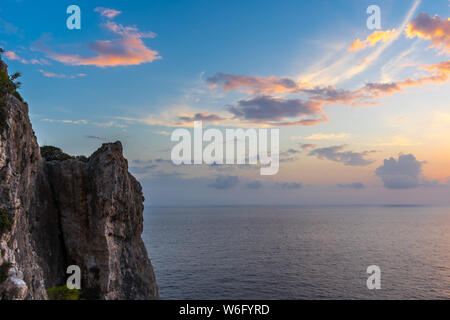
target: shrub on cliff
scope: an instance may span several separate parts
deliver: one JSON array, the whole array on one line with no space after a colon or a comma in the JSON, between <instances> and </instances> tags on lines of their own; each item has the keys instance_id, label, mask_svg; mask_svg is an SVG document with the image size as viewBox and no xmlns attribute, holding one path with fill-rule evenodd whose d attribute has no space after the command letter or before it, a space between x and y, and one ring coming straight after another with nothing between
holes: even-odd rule
<instances>
[{"instance_id":1,"label":"shrub on cliff","mask_svg":"<svg viewBox=\"0 0 450 320\"><path fill-rule=\"evenodd\" d=\"M13 224L13 222L12 218L8 213L6 210L0 209L0 238L3 234L4 233L10 231Z\"/></svg>"},{"instance_id":2,"label":"shrub on cliff","mask_svg":"<svg viewBox=\"0 0 450 320\"><path fill-rule=\"evenodd\" d=\"M67 286L63 285L65 286L60 286L49 289L47 289L47 293L50 300L79 300L80 292L79 290L75 289L71 289L67 288Z\"/></svg>"},{"instance_id":3,"label":"shrub on cliff","mask_svg":"<svg viewBox=\"0 0 450 320\"><path fill-rule=\"evenodd\" d=\"M52 146L42 146L41 148L40 146L42 158L43 157L48 161L52 161L54 160L59 161L63 161L68 159L72 159L73 157L63 152L60 148Z\"/></svg>"},{"instance_id":4,"label":"shrub on cliff","mask_svg":"<svg viewBox=\"0 0 450 320\"><path fill-rule=\"evenodd\" d=\"M21 83L16 80L22 75L19 73L15 73L9 76L6 70L1 69L0 72L0 130L4 128L6 124L7 113L6 112L6 103L8 94L14 95L15 97L21 101L24 101L20 95L17 90L21 87ZM0 58L0 63L3 64L3 63ZM2 50L0 50L1 55Z\"/></svg>"}]
</instances>

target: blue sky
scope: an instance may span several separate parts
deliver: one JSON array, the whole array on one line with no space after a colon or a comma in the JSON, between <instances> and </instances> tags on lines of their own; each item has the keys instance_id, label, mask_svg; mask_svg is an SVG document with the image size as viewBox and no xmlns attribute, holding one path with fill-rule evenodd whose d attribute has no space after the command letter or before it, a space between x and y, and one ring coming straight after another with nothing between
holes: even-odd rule
<instances>
[{"instance_id":1,"label":"blue sky","mask_svg":"<svg viewBox=\"0 0 450 320\"><path fill-rule=\"evenodd\" d=\"M0 9L0 45L10 52L5 58L12 71L22 71L22 94L29 103L32 122L40 144L60 145L67 153L90 155L103 142L121 140L131 168L143 184L148 204L163 205L250 203L260 204L401 203L447 204L450 153L444 150L450 145L448 125L450 121L448 71L439 64L448 61L448 26L449 4L447 0L425 1L143 1L51 1L3 0ZM170 134L177 126L175 117L192 115L197 113L214 114L228 120L207 125L222 127L276 126L274 123L291 122L281 128L281 150L298 150L295 160L284 162L277 177L262 178L256 170L175 167L158 159L169 160ZM370 105L356 105L359 100L321 102L320 109L314 109L317 126L290 125L298 119L290 119L281 114L262 123L248 118L232 119L228 108L261 95L292 103L293 99L308 99L307 95L273 88L274 79L289 79L310 90L331 87L357 95L359 89L370 95ZM395 39L378 40L372 45L367 38L375 32L366 28L366 7L376 3L381 9L382 35L397 34ZM410 164L399 154L412 154L420 165L419 172L406 169L406 175L382 176L375 171L393 156L399 166ZM71 3L81 7L81 30L68 30L66 9ZM362 166L350 166L335 158L345 156L346 151L371 160ZM122 63L105 66L91 60L99 51L105 57L120 56ZM386 181L392 178L413 179L405 188L390 188ZM209 79L219 73L232 76L234 87L226 88L221 77L215 84ZM397 85L395 92L363 87L368 83ZM247 88L241 75L268 87ZM131 62L127 45L138 52L138 63ZM348 49L358 39L367 46L353 52ZM231 182L225 189L214 188L216 179ZM316 149L339 147L325 150L301 150L300 144L311 144ZM254 181L262 183L258 190L246 187ZM106 17L105 8L116 10L112 16ZM408 25L413 27L410 33L405 32ZM434 75L440 75L440 79L430 79Z\"/></svg>"}]
</instances>

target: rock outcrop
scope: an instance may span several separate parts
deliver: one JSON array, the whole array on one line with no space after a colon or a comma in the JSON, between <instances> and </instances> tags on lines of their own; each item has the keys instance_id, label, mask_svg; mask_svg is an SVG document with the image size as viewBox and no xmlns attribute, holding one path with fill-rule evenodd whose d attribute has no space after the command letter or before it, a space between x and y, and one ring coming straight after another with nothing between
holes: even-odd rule
<instances>
[{"instance_id":1,"label":"rock outcrop","mask_svg":"<svg viewBox=\"0 0 450 320\"><path fill-rule=\"evenodd\" d=\"M104 144L89 158L73 158L61 161L47 161L42 156L28 116L28 105L9 93L0 105L5 118L0 127L0 274L0 299L47 299L47 289L65 284L68 276L65 271L69 265L80 266L82 291L89 292L89 297L103 299L158 299L158 291L153 270L141 237L143 226L143 197L140 184L128 171L128 164L122 153L122 146L120 142Z\"/></svg>"}]
</instances>

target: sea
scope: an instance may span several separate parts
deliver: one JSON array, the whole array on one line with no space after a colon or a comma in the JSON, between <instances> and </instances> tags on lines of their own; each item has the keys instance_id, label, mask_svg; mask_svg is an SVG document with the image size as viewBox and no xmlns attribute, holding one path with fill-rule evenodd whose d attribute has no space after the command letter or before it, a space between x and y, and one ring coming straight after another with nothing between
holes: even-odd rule
<instances>
[{"instance_id":1,"label":"sea","mask_svg":"<svg viewBox=\"0 0 450 320\"><path fill-rule=\"evenodd\" d=\"M450 207L404 206L271 207L245 206L220 206L216 207L162 208L149 206L144 213L144 231L142 236L152 262L160 292L161 299L379 299L450 299ZM380 289L368 289L367 281L373 274L367 272L367 268L374 265L379 268Z\"/></svg>"}]
</instances>

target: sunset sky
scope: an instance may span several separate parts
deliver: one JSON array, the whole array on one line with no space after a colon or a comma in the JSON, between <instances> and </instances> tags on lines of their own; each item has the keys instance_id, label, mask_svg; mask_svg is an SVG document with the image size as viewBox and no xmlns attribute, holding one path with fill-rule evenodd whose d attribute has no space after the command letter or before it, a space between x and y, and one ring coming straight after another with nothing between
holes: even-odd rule
<instances>
[{"instance_id":1,"label":"sunset sky","mask_svg":"<svg viewBox=\"0 0 450 320\"><path fill-rule=\"evenodd\" d=\"M57 1L3 0L0 6L0 46L6 50L3 59L8 63L10 72L19 71L23 74L21 93L30 106L30 116L40 144L60 146L66 153L90 155L102 143L121 140L131 171L143 184L147 205L162 206L255 204L270 205L385 204L450 204L450 2L446 0L363 1L359 0L299 1L205 1ZM280 128L280 172L273 176L261 176L258 166L174 166L170 160L170 134L178 127L192 127L194 120L203 120L203 126L211 128ZM81 7L81 30L68 30L66 9L71 3ZM369 30L366 25L368 6L373 4L381 7L381 30Z\"/></svg>"}]
</instances>

